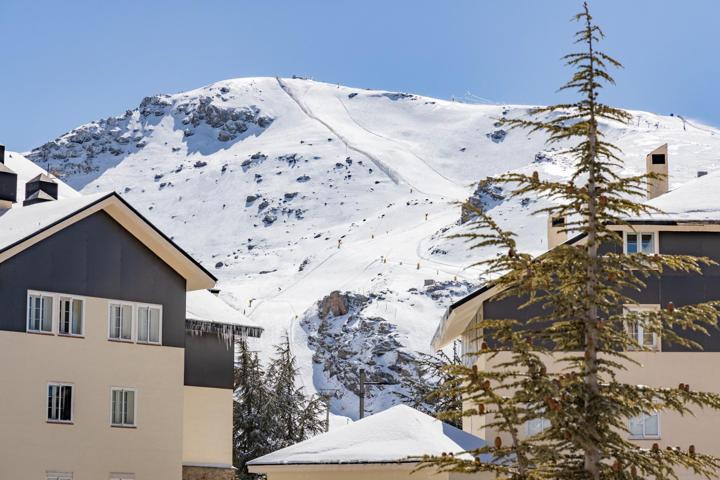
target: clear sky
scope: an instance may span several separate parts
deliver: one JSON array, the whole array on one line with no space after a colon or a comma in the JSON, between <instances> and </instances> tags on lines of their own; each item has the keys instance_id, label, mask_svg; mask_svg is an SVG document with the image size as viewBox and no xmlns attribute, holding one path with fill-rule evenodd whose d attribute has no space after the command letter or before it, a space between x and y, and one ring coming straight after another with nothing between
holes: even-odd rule
<instances>
[{"instance_id":1,"label":"clear sky","mask_svg":"<svg viewBox=\"0 0 720 480\"><path fill-rule=\"evenodd\" d=\"M494 102L541 104L560 100L556 90L568 73L558 58L572 49L571 36L576 27L568 20L581 6L577 0L146 0L0 0L0 141L13 150L25 151L85 122L117 114L137 106L145 95L185 91L223 79L247 76L308 76L318 80L354 86L413 92L441 98L462 97L467 93ZM595 0L591 2L595 16L607 34L605 50L619 58L627 67L616 75L618 85L604 97L615 105L667 114L676 113L720 126L720 37L718 32L719 0Z\"/></svg>"}]
</instances>

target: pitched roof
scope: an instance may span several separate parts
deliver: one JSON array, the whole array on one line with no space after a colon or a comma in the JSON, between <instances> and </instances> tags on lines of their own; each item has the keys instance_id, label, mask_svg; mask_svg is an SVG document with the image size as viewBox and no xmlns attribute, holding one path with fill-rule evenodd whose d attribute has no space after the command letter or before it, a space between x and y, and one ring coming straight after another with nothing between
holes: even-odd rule
<instances>
[{"instance_id":1,"label":"pitched roof","mask_svg":"<svg viewBox=\"0 0 720 480\"><path fill-rule=\"evenodd\" d=\"M104 210L128 231L186 279L187 291L213 287L217 279L200 264L146 219L115 192L95 194L46 202L24 207L16 207L3 211L0 217L0 263L47 237L100 210Z\"/></svg>"},{"instance_id":2,"label":"pitched roof","mask_svg":"<svg viewBox=\"0 0 720 480\"><path fill-rule=\"evenodd\" d=\"M632 221L659 222L691 222L720 223L720 171L713 171L706 175L692 180L670 191L647 202L647 204L662 211L662 213L645 214L632 218Z\"/></svg>"},{"instance_id":3,"label":"pitched roof","mask_svg":"<svg viewBox=\"0 0 720 480\"><path fill-rule=\"evenodd\" d=\"M258 337L263 329L255 322L231 306L214 294L205 289L189 292L188 291L186 303L186 319L189 320L208 323L215 323L237 327L247 336Z\"/></svg>"},{"instance_id":4,"label":"pitched roof","mask_svg":"<svg viewBox=\"0 0 720 480\"><path fill-rule=\"evenodd\" d=\"M458 454L484 446L486 442L482 439L447 424L405 405L398 405L384 411L358 421L250 461L248 465L254 466L267 465L324 464L389 463L417 463L417 458L425 454L438 456L444 453Z\"/></svg>"}]
</instances>

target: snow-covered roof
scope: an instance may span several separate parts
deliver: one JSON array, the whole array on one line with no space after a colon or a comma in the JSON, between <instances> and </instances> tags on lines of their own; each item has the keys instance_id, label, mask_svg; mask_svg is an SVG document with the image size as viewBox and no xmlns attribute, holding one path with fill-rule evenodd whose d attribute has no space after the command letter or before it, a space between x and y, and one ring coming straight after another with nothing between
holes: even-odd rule
<instances>
[{"instance_id":1,"label":"snow-covered roof","mask_svg":"<svg viewBox=\"0 0 720 480\"><path fill-rule=\"evenodd\" d=\"M438 420L406 405L398 405L358 421L250 461L248 465L338 464L377 463L417 463L417 458L425 454L438 456L444 453L457 454L482 447L486 444L484 440Z\"/></svg>"},{"instance_id":2,"label":"snow-covered roof","mask_svg":"<svg viewBox=\"0 0 720 480\"><path fill-rule=\"evenodd\" d=\"M263 330L259 325L231 306L214 294L207 290L198 290L187 293L186 310L186 320L235 326L243 328L248 336L258 337Z\"/></svg>"},{"instance_id":3,"label":"snow-covered roof","mask_svg":"<svg viewBox=\"0 0 720 480\"><path fill-rule=\"evenodd\" d=\"M640 221L720 222L720 171L714 171L706 175L690 181L670 191L647 202L647 204L662 211L662 213L644 214L631 220Z\"/></svg>"},{"instance_id":4,"label":"snow-covered roof","mask_svg":"<svg viewBox=\"0 0 720 480\"><path fill-rule=\"evenodd\" d=\"M15 206L6 210L0 210L0 262L4 261L46 236L54 233L100 210L105 211L159 257L186 279L186 289L189 291L214 287L217 279L200 264L134 209L115 192L86 195L44 202L23 207Z\"/></svg>"},{"instance_id":5,"label":"snow-covered roof","mask_svg":"<svg viewBox=\"0 0 720 480\"><path fill-rule=\"evenodd\" d=\"M48 175L48 172L17 152L6 151L5 156L5 166L18 175L17 194L17 203L13 208L20 207L25 197L25 184L37 177L42 175L58 184L58 199L78 198L81 194L76 191L65 183L52 175Z\"/></svg>"},{"instance_id":6,"label":"snow-covered roof","mask_svg":"<svg viewBox=\"0 0 720 480\"><path fill-rule=\"evenodd\" d=\"M25 207L15 205L10 209L0 212L0 252L36 233L45 229L75 213L107 197L108 193L95 194L45 202Z\"/></svg>"}]
</instances>

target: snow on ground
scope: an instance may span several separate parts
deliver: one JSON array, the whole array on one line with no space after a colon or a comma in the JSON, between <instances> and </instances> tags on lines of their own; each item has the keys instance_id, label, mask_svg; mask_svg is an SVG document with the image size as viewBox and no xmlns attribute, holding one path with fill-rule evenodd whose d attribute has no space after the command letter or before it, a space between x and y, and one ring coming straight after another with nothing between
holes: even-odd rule
<instances>
[{"instance_id":1,"label":"snow on ground","mask_svg":"<svg viewBox=\"0 0 720 480\"><path fill-rule=\"evenodd\" d=\"M302 320L315 316L318 302L334 290L366 296L383 294L359 313L366 318L379 317L394 325L397 338L407 352L430 350L430 339L450 297L434 300L413 296L410 290L424 288L425 280L479 282L479 271L468 266L492 251L467 251L461 240L446 237L461 232L459 203L473 192L472 184L488 176L512 170L565 179L572 165L557 151L546 149L543 135L505 129L496 122L503 117L527 116L528 106L472 105L401 93L359 89L299 79L250 78L224 81L184 93L149 97L122 115L86 124L26 154L39 165L65 174L66 182L85 193L115 189L221 278L222 296L266 330L257 346L267 356L282 336L289 334L303 372L303 382L310 391L342 384L313 365L314 351ZM634 111L631 125L605 124L606 137L623 148L629 174L643 171L645 153L668 142L671 188L694 179L697 170L720 170L720 130L678 118ZM498 202L491 210L503 226L518 232L521 248L537 253L546 249L546 219L529 215L539 205L532 198ZM352 415L353 393L342 386L346 398L333 403L334 412ZM377 389L367 408L376 412L395 401ZM393 356L370 358L380 370L392 366ZM358 354L356 367L375 368Z\"/></svg>"}]
</instances>

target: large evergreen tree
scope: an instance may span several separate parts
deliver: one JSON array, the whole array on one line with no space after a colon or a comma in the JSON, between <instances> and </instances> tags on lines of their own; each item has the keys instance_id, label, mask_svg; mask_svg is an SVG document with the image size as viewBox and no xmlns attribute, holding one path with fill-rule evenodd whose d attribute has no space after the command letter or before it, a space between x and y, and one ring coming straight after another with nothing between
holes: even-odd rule
<instances>
[{"instance_id":1,"label":"large evergreen tree","mask_svg":"<svg viewBox=\"0 0 720 480\"><path fill-rule=\"evenodd\" d=\"M477 327L484 340L477 355L495 367L487 370L457 366L450 368L455 380L447 390L453 395L462 394L472 406L465 414L488 414L488 428L501 434L475 454L490 454L495 461L466 461L448 456L431 460L426 466L460 472L491 471L503 478L524 479L677 478L677 469L687 469L698 476L714 477L720 460L700 452L690 445L662 450L656 444L644 449L627 440L627 419L652 411L672 411L684 415L702 409L720 409L720 394L693 391L687 384L660 388L622 383L618 378L623 371L639 367L629 352L647 350L626 332L626 325L638 322L661 338L664 343L699 349L699 345L683 336L687 331L706 333L717 325L718 302L675 307L670 303L657 312L626 312L621 306L637 303L632 295L645 288L647 279L671 270L700 275L708 259L676 255L622 254L622 237L616 226L631 227L626 219L654 211L639 201L652 175L620 176L623 163L619 149L604 139L599 122L627 122L631 115L602 103L598 97L603 87L614 83L608 69L621 64L596 48L604 35L595 24L586 3L575 19L582 25L575 42L583 49L564 58L575 73L562 88L578 94L575 102L535 109L532 119L507 119L508 125L547 133L550 144L560 144L574 160L574 173L568 182L549 181L535 174L506 174L492 181L510 185L514 196L537 196L552 205L535 213L567 218L566 229L583 235L582 241L557 247L537 258L518 252L513 234L500 228L487 213L475 209L474 231L466 236L472 247L494 246L502 253L483 263L500 292L498 298L522 298L521 310L542 312L520 322L517 318L479 320ZM525 421L546 418L550 428L525 439L519 432Z\"/></svg>"}]
</instances>

